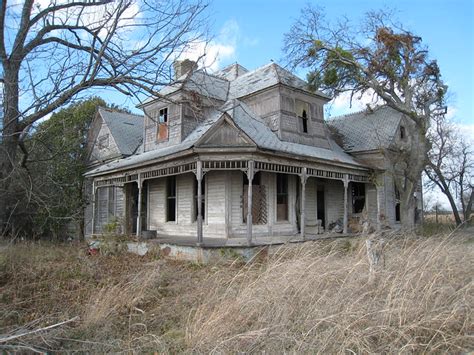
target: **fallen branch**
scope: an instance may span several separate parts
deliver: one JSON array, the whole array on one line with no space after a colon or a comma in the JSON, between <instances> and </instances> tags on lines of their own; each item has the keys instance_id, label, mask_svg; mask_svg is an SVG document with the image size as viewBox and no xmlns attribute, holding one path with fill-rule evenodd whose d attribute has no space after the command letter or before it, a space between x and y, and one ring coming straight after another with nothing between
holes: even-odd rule
<instances>
[{"instance_id":1,"label":"fallen branch","mask_svg":"<svg viewBox=\"0 0 474 355\"><path fill-rule=\"evenodd\" d=\"M0 343L5 343L16 339L21 337L38 333L52 329L75 321L79 319L79 315L75 317L70 319L62 322L47 326L47 327L37 329L19 334L9 336L4 338L0 338Z\"/></svg>"}]
</instances>

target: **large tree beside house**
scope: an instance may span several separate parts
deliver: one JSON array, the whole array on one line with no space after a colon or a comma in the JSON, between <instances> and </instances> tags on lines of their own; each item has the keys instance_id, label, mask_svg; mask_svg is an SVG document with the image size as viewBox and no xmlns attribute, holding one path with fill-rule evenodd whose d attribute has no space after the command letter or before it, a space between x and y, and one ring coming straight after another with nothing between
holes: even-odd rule
<instances>
[{"instance_id":1,"label":"large tree beside house","mask_svg":"<svg viewBox=\"0 0 474 355\"><path fill-rule=\"evenodd\" d=\"M349 92L351 98L359 98L364 95L371 95L379 104L383 103L404 115L407 122L405 129L408 139L401 146L384 149L384 154L390 162L391 173L400 196L402 225L407 229L413 228L416 202L416 190L419 185L421 174L427 163L427 154L430 148L427 132L432 118L444 113L447 87L441 79L441 73L436 61L429 57L427 49L422 43L422 39L399 25L392 22L390 14L379 12L368 13L361 25L355 27L344 18L336 23L329 23L321 10L308 6L286 35L285 40L285 49L288 60L293 67L309 68L308 80L313 89L319 89L334 96Z\"/></svg>"},{"instance_id":2,"label":"large tree beside house","mask_svg":"<svg viewBox=\"0 0 474 355\"><path fill-rule=\"evenodd\" d=\"M115 89L126 95L140 97L141 93L157 94L158 89L169 82L172 71L170 56L178 56L189 48L190 43L203 40L206 22L202 14L207 5L199 0L191 2L184 0L160 1L110 0L37 2L32 0L18 1L3 0L0 4L0 58L4 95L4 111L0 160L0 230L13 225L15 213L19 212L15 205L16 197L10 187L15 175L15 168L25 167L29 153L24 143L24 139L34 124L59 108L95 88L106 87Z\"/></svg>"}]
</instances>

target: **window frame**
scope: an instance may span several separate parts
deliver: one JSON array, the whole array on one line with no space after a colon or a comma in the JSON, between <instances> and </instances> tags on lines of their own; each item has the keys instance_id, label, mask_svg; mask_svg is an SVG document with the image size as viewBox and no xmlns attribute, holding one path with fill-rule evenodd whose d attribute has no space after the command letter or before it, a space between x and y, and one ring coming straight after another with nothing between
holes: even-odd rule
<instances>
[{"instance_id":1,"label":"window frame","mask_svg":"<svg viewBox=\"0 0 474 355\"><path fill-rule=\"evenodd\" d=\"M277 173L276 176L275 197L276 201L276 222L288 222L289 220L289 184L289 174ZM285 219L279 218L278 209L278 205L286 205ZM286 203L279 203L279 197L285 197L286 199ZM283 186L280 187L286 187L283 189L279 188L279 182L284 182ZM286 191L282 192L278 190L284 190L286 189Z\"/></svg>"},{"instance_id":2,"label":"window frame","mask_svg":"<svg viewBox=\"0 0 474 355\"><path fill-rule=\"evenodd\" d=\"M156 141L158 142L167 141L169 138L169 108L168 106L160 108L156 111L155 112L154 119L156 126Z\"/></svg>"},{"instance_id":3,"label":"window frame","mask_svg":"<svg viewBox=\"0 0 474 355\"><path fill-rule=\"evenodd\" d=\"M177 180L175 175L167 176L166 185L166 214L165 218L166 222L172 222L177 223ZM174 207L174 211L170 214L173 209L170 207L171 202Z\"/></svg>"}]
</instances>

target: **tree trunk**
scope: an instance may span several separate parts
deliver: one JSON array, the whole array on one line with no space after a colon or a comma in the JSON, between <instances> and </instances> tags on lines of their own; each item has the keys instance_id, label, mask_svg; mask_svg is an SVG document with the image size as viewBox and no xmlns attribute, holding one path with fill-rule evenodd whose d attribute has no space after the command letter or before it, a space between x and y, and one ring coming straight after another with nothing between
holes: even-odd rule
<instances>
[{"instance_id":1,"label":"tree trunk","mask_svg":"<svg viewBox=\"0 0 474 355\"><path fill-rule=\"evenodd\" d=\"M19 90L18 81L18 69L9 69L4 64L4 117L2 137L0 148L0 235L6 235L11 228L11 223L10 216L15 199L11 190L11 184L13 180L13 176L19 140L18 124L19 112L19 99L18 94Z\"/></svg>"},{"instance_id":2,"label":"tree trunk","mask_svg":"<svg viewBox=\"0 0 474 355\"><path fill-rule=\"evenodd\" d=\"M470 221L472 211L472 207L474 203L474 188L472 188L471 191L470 197L465 210L464 213L464 222L469 223Z\"/></svg>"}]
</instances>

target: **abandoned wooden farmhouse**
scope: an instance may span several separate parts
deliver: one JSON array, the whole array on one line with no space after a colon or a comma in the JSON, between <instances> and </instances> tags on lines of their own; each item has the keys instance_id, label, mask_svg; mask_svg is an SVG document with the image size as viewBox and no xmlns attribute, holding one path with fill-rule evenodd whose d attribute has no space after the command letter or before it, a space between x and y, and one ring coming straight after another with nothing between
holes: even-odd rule
<instances>
[{"instance_id":1,"label":"abandoned wooden farmhouse","mask_svg":"<svg viewBox=\"0 0 474 355\"><path fill-rule=\"evenodd\" d=\"M176 241L192 241L199 245L206 245L218 240L224 245L252 245L310 238L334 230L345 234L355 232L364 220L375 228L396 227L400 217L397 193L382 150L407 139L402 115L385 106L324 121L324 106L331 98L320 92L309 91L305 82L273 62L252 71L235 64L213 74L195 68L195 63L186 60L175 64L176 82L162 89L159 98L151 98L141 105L144 117L99 109L91 129L89 145L90 167L87 173L90 202L86 210L86 237L100 234L112 225L124 234L161 238Z\"/></svg>"}]
</instances>

